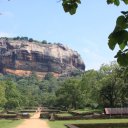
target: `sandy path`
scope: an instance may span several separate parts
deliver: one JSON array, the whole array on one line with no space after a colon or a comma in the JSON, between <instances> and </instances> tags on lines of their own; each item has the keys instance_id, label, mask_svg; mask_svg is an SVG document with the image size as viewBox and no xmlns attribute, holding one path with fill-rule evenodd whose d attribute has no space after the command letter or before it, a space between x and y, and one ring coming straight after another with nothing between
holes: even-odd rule
<instances>
[{"instance_id":1,"label":"sandy path","mask_svg":"<svg viewBox=\"0 0 128 128\"><path fill-rule=\"evenodd\" d=\"M23 123L16 127L17 128L49 128L49 127L46 121L40 119L39 120L40 112L36 113L29 119L26 119Z\"/></svg>"}]
</instances>

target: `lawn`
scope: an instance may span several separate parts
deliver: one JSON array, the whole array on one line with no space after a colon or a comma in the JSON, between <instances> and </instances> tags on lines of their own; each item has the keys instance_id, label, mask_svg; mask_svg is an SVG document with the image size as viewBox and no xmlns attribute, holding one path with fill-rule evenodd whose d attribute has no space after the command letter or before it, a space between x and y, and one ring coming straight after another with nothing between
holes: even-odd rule
<instances>
[{"instance_id":1,"label":"lawn","mask_svg":"<svg viewBox=\"0 0 128 128\"><path fill-rule=\"evenodd\" d=\"M51 128L67 128L63 125L66 124L83 124L87 123L85 124L90 123L118 123L116 122L121 123L128 123L128 119L96 119L94 120L74 120L66 121L68 120L64 121L48 121L48 123L50 127Z\"/></svg>"},{"instance_id":2,"label":"lawn","mask_svg":"<svg viewBox=\"0 0 128 128\"><path fill-rule=\"evenodd\" d=\"M83 109L79 109L71 111L73 112L82 113L95 112L103 112L103 110L101 109L93 109L89 108L85 108Z\"/></svg>"},{"instance_id":3,"label":"lawn","mask_svg":"<svg viewBox=\"0 0 128 128\"><path fill-rule=\"evenodd\" d=\"M6 120L2 119L1 121L0 119L0 128L14 128L24 120Z\"/></svg>"},{"instance_id":4,"label":"lawn","mask_svg":"<svg viewBox=\"0 0 128 128\"><path fill-rule=\"evenodd\" d=\"M72 114L68 113L60 113L55 115L58 115L60 117L68 116L72 116Z\"/></svg>"}]
</instances>

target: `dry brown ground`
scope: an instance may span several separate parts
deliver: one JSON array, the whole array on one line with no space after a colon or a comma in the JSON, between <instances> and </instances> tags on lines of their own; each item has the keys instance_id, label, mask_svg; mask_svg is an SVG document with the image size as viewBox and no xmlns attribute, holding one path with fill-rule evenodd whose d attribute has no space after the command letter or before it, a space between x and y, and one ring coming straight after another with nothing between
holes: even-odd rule
<instances>
[{"instance_id":1,"label":"dry brown ground","mask_svg":"<svg viewBox=\"0 0 128 128\"><path fill-rule=\"evenodd\" d=\"M40 113L41 112L39 112L35 113L30 119L25 119L25 121L23 123L16 127L17 128L49 128L47 121L39 119Z\"/></svg>"}]
</instances>

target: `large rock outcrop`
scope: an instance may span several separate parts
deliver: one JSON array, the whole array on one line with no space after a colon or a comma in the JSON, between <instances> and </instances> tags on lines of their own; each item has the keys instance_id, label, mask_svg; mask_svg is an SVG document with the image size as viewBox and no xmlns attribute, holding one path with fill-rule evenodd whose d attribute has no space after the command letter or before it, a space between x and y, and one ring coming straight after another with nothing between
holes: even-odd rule
<instances>
[{"instance_id":1,"label":"large rock outcrop","mask_svg":"<svg viewBox=\"0 0 128 128\"><path fill-rule=\"evenodd\" d=\"M0 72L3 73L9 73L21 76L27 76L33 73L33 72L37 74L38 77L44 77L46 73L50 72L54 74L54 76L58 77L62 75L68 75L72 72L77 70L78 71L83 71L85 70L85 66L80 56L77 52L72 50L67 47L62 45L63 44L43 44L35 42L31 42L23 40L16 40L4 38L0 38Z\"/></svg>"}]
</instances>

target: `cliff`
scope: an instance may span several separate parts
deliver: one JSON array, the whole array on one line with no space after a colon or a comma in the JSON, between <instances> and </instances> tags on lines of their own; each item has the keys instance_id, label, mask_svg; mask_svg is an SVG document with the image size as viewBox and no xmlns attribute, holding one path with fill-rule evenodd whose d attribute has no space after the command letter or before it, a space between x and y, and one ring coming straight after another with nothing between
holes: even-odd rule
<instances>
[{"instance_id":1,"label":"cliff","mask_svg":"<svg viewBox=\"0 0 128 128\"><path fill-rule=\"evenodd\" d=\"M72 72L77 70L78 71L83 71L85 70L85 66L80 56L77 52L72 50L65 46L61 44L44 44L38 43L34 41L30 42L25 40L17 40L5 38L0 38L0 73L6 74L9 73L21 76L27 76L31 74L32 74L32 72L36 73L37 76L42 78L43 77L44 77L46 73L50 72L54 74L54 76L58 77L62 75L68 75Z\"/></svg>"}]
</instances>

